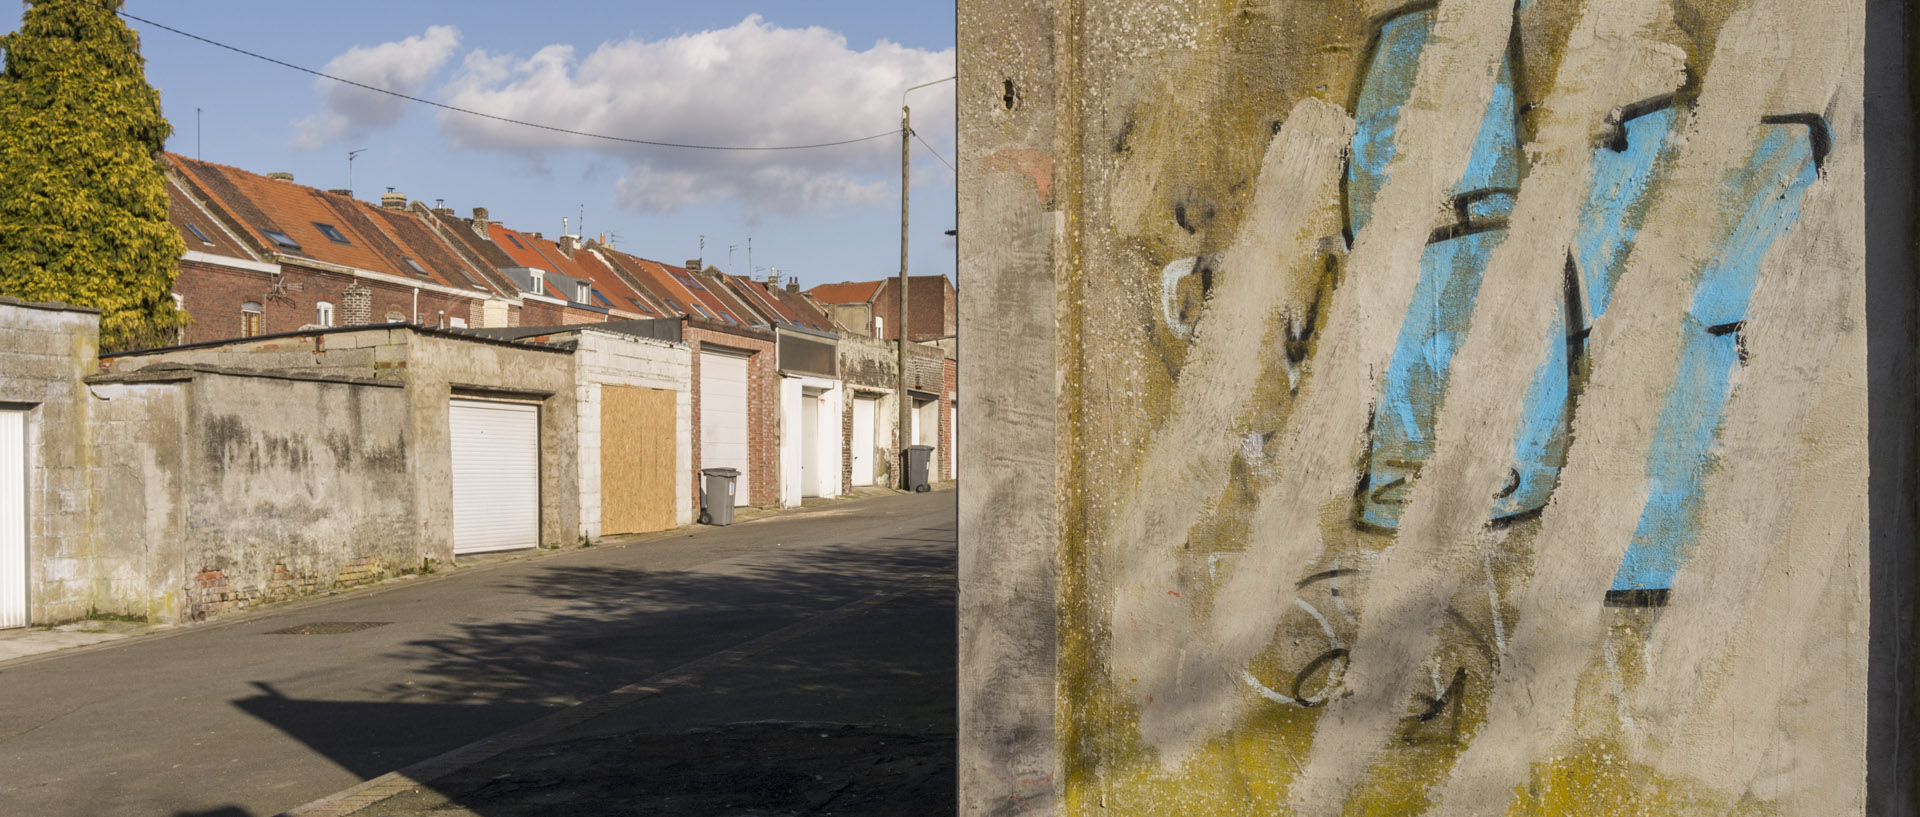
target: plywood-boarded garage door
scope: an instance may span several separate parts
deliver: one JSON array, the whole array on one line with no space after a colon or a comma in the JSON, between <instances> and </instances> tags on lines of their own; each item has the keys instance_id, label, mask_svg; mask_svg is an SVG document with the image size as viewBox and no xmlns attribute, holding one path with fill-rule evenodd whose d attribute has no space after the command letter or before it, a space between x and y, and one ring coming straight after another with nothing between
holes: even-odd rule
<instances>
[{"instance_id":1,"label":"plywood-boarded garage door","mask_svg":"<svg viewBox=\"0 0 1920 817\"><path fill-rule=\"evenodd\" d=\"M26 482L26 412L0 410L0 628L26 627L27 621Z\"/></svg>"},{"instance_id":2,"label":"plywood-boarded garage door","mask_svg":"<svg viewBox=\"0 0 1920 817\"><path fill-rule=\"evenodd\" d=\"M749 456L747 383L748 357L703 351L700 356L701 430L701 468L734 468L740 472L735 484L736 506L747 505L750 492L748 466Z\"/></svg>"},{"instance_id":3,"label":"plywood-boarded garage door","mask_svg":"<svg viewBox=\"0 0 1920 817\"><path fill-rule=\"evenodd\" d=\"M664 530L675 526L676 475L675 468L675 395L673 391L604 385L601 390L601 528L603 535Z\"/></svg>"},{"instance_id":4,"label":"plywood-boarded garage door","mask_svg":"<svg viewBox=\"0 0 1920 817\"><path fill-rule=\"evenodd\" d=\"M450 404L454 553L459 554L536 547L539 543L539 418L537 405L454 399Z\"/></svg>"}]
</instances>

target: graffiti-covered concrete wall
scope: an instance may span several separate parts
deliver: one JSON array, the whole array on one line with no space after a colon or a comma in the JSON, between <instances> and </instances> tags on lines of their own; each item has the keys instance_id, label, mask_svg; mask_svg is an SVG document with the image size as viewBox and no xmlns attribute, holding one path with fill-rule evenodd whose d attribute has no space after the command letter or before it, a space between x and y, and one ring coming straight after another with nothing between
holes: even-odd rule
<instances>
[{"instance_id":1,"label":"graffiti-covered concrete wall","mask_svg":"<svg viewBox=\"0 0 1920 817\"><path fill-rule=\"evenodd\" d=\"M1888 632L1879 571L1911 569L1873 542L1909 536L1911 496L1874 487L1883 475L1910 486L1911 404L1896 410L1897 434L1869 428L1877 395L1908 375L1873 344L1911 336L1910 236L1889 255L1869 233L1911 227L1911 150L1874 151L1868 134L1911 104L1868 77L1870 24L1906 30L1899 5L1866 0L1540 0L1149 2L974 0L961 3L963 372L972 397L962 509L962 809L969 814L1835 814L1912 808L1885 724L1907 723L1870 639ZM1904 307L1869 307L1875 264L1892 269ZM1903 49L1874 72L1905 76ZM1900 195L1871 193L1887 172Z\"/></svg>"}]
</instances>

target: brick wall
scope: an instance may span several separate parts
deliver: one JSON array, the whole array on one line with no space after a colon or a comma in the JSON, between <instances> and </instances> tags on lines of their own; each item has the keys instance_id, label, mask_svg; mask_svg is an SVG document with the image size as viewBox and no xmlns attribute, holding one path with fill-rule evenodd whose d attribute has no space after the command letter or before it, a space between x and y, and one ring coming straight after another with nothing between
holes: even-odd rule
<instances>
[{"instance_id":1,"label":"brick wall","mask_svg":"<svg viewBox=\"0 0 1920 817\"><path fill-rule=\"evenodd\" d=\"M252 301L262 306L260 333L290 332L317 322L317 304L323 300L334 304L334 325L352 325L349 318L360 318L358 306L349 310L348 287L364 287L367 296L366 323L382 323L390 312L414 320L414 289L408 286L284 264L279 275L195 261L181 261L173 291L181 296L182 306L194 320L183 333L182 342L189 343L225 339L242 336L242 304ZM418 311L422 324L441 327L445 318L468 318L478 300L421 289L418 293Z\"/></svg>"},{"instance_id":2,"label":"brick wall","mask_svg":"<svg viewBox=\"0 0 1920 817\"><path fill-rule=\"evenodd\" d=\"M748 365L749 504L762 507L777 505L779 501L779 479L777 441L778 379L774 363L774 344L771 334L743 335L703 328L688 320L682 335L692 350L693 381L691 414L693 429L692 447L694 480L692 495L697 507L700 485L699 470L704 467L701 461L700 396L700 352L705 344L752 352Z\"/></svg>"},{"instance_id":3,"label":"brick wall","mask_svg":"<svg viewBox=\"0 0 1920 817\"><path fill-rule=\"evenodd\" d=\"M940 438L942 471L946 480L956 479L954 452L958 441L955 434L954 417L954 397L957 393L957 361L948 357L944 362L944 386L940 395Z\"/></svg>"}]
</instances>

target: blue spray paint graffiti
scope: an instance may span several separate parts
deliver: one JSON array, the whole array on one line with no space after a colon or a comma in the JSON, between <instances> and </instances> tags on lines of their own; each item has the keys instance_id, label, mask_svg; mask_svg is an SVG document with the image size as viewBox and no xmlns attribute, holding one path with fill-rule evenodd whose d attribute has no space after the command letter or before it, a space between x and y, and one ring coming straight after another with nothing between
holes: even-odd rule
<instances>
[{"instance_id":1,"label":"blue spray paint graffiti","mask_svg":"<svg viewBox=\"0 0 1920 817\"><path fill-rule=\"evenodd\" d=\"M1775 123L1763 125L1764 135L1755 151L1728 182L1719 219L1725 231L1701 271L1684 325L1683 349L1677 376L1659 418L1648 462L1649 498L1612 590L1617 593L1666 589L1694 542L1705 475L1714 467L1714 443L1731 388L1732 376L1743 355L1738 335L1767 250L1797 221L1804 192L1818 175L1816 145L1824 140L1824 123Z\"/></svg>"},{"instance_id":2,"label":"blue spray paint graffiti","mask_svg":"<svg viewBox=\"0 0 1920 817\"><path fill-rule=\"evenodd\" d=\"M1796 222L1802 194L1815 177L1828 136L1818 116L1768 117L1761 144L1726 184L1713 254L1703 266L1688 314L1680 368L1660 415L1648 461L1649 499L1613 589L1615 594L1664 589L1691 545L1704 475L1713 467L1712 447L1741 354L1738 332L1763 258L1776 239ZM1483 272L1493 248L1504 240L1522 171L1511 55L1502 64L1462 179L1452 189L1455 220L1435 230L1421 259L1420 275L1375 407L1366 480L1357 511L1359 523L1395 529L1419 467L1434 453L1434 422L1448 385L1451 360L1470 319ZM1593 321L1603 315L1646 216L1652 188L1671 154L1678 113L1670 97L1631 107L1621 115L1613 136L1594 150L1592 183L1570 251L1567 305L1547 337L1547 352L1526 393L1524 418L1517 432L1511 477L1493 509L1496 520L1536 510L1547 503L1564 460L1574 399L1571 372ZM1347 222L1355 235L1366 228L1395 151L1396 129L1436 17L1431 8L1391 17L1381 25L1355 107L1356 128L1347 179Z\"/></svg>"},{"instance_id":3,"label":"blue spray paint graffiti","mask_svg":"<svg viewBox=\"0 0 1920 817\"><path fill-rule=\"evenodd\" d=\"M1454 220L1434 231L1421 259L1420 276L1375 408L1366 487L1359 508L1360 522L1377 527L1395 528L1409 495L1409 481L1433 450L1433 428L1455 350L1471 316L1482 273L1492 251L1504 238L1521 175L1517 109L1511 57L1502 62L1462 179L1452 187ZM1435 21L1434 10L1413 11L1384 22L1356 106L1356 130L1347 186L1348 222L1357 234L1370 221L1372 201L1384 183L1400 110L1412 88L1420 54ZM1530 410L1517 437L1513 477L1500 496L1496 516L1507 516L1539 507L1548 499L1560 461L1567 394L1565 330L1562 323L1549 332L1550 359L1541 366L1528 390Z\"/></svg>"}]
</instances>

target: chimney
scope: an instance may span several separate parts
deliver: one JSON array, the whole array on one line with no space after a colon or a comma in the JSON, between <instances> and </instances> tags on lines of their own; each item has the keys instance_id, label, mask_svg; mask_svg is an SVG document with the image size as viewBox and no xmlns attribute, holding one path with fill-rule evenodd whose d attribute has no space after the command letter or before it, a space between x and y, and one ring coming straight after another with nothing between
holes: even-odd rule
<instances>
[{"instance_id":1,"label":"chimney","mask_svg":"<svg viewBox=\"0 0 1920 817\"><path fill-rule=\"evenodd\" d=\"M472 211L472 225L475 232L483 237L487 236L488 232L489 218L489 212L487 208L483 207L475 207Z\"/></svg>"},{"instance_id":2,"label":"chimney","mask_svg":"<svg viewBox=\"0 0 1920 817\"><path fill-rule=\"evenodd\" d=\"M447 207L435 207L432 211L435 215L447 218L451 218L455 216L455 212L453 208Z\"/></svg>"},{"instance_id":3,"label":"chimney","mask_svg":"<svg viewBox=\"0 0 1920 817\"><path fill-rule=\"evenodd\" d=\"M786 288L789 293L800 293L800 286L798 282L797 276L789 277Z\"/></svg>"},{"instance_id":4,"label":"chimney","mask_svg":"<svg viewBox=\"0 0 1920 817\"><path fill-rule=\"evenodd\" d=\"M267 178L279 181L293 182L295 177L291 172L272 172L265 175Z\"/></svg>"},{"instance_id":5,"label":"chimney","mask_svg":"<svg viewBox=\"0 0 1920 817\"><path fill-rule=\"evenodd\" d=\"M561 235L556 243L563 255L571 257L577 245L577 237L572 235Z\"/></svg>"},{"instance_id":6,"label":"chimney","mask_svg":"<svg viewBox=\"0 0 1920 817\"><path fill-rule=\"evenodd\" d=\"M382 209L397 210L402 210L406 208L407 198L405 194L394 192L393 188L388 188L387 192L383 193L380 200Z\"/></svg>"},{"instance_id":7,"label":"chimney","mask_svg":"<svg viewBox=\"0 0 1920 817\"><path fill-rule=\"evenodd\" d=\"M780 277L776 269L770 272L766 283L771 287L777 287L780 282Z\"/></svg>"},{"instance_id":8,"label":"chimney","mask_svg":"<svg viewBox=\"0 0 1920 817\"><path fill-rule=\"evenodd\" d=\"M533 238L538 239L543 239L543 234L540 232L532 232L527 234Z\"/></svg>"},{"instance_id":9,"label":"chimney","mask_svg":"<svg viewBox=\"0 0 1920 817\"><path fill-rule=\"evenodd\" d=\"M687 270L696 272L702 270L702 259L698 258L691 259L687 259L684 265Z\"/></svg>"},{"instance_id":10,"label":"chimney","mask_svg":"<svg viewBox=\"0 0 1920 817\"><path fill-rule=\"evenodd\" d=\"M337 189L329 189L325 192L345 197L352 198L352 191L349 189L339 188Z\"/></svg>"}]
</instances>

